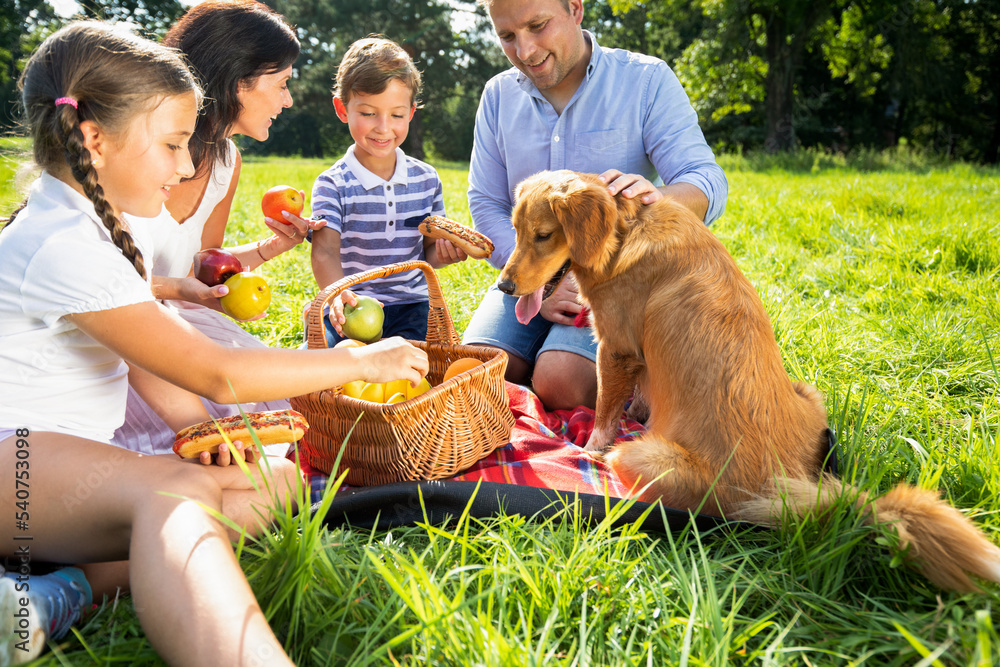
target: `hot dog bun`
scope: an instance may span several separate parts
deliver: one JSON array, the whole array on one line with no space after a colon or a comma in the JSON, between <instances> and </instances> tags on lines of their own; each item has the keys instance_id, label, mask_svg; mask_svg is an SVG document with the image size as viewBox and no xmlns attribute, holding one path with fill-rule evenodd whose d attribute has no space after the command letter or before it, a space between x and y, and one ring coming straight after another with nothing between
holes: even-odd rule
<instances>
[{"instance_id":1,"label":"hot dog bun","mask_svg":"<svg viewBox=\"0 0 1000 667\"><path fill-rule=\"evenodd\" d=\"M196 458L203 451L215 451L225 440L220 429L226 433L230 440L241 440L247 445L254 443L250 431L240 414L216 420L216 422L206 421L183 429L176 434L173 451L182 458ZM247 420L262 445L294 442L302 438L308 428L305 418L299 412L292 410L246 413Z\"/></svg>"},{"instance_id":2,"label":"hot dog bun","mask_svg":"<svg viewBox=\"0 0 1000 667\"><path fill-rule=\"evenodd\" d=\"M470 257L477 259L484 259L490 257L494 249L494 245L488 237L457 222L441 216L430 216L419 224L419 232L431 238L441 238L449 241L461 249Z\"/></svg>"}]
</instances>

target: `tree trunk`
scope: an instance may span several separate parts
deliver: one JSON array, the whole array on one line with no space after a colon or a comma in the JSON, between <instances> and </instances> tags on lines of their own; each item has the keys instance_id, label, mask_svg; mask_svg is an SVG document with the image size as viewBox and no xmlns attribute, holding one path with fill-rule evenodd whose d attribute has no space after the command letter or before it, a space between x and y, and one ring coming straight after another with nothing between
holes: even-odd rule
<instances>
[{"instance_id":1,"label":"tree trunk","mask_svg":"<svg viewBox=\"0 0 1000 667\"><path fill-rule=\"evenodd\" d=\"M793 52L793 46L789 42L788 27L784 16L773 14L767 18L766 31L766 46L768 67L765 84L766 90L766 126L765 149L769 152L779 152L795 149L796 141L793 120L794 82L796 59Z\"/></svg>"},{"instance_id":2,"label":"tree trunk","mask_svg":"<svg viewBox=\"0 0 1000 667\"><path fill-rule=\"evenodd\" d=\"M419 160L425 160L425 155L423 141L423 129L421 112L419 109L410 121L408 135L403 148L405 153L410 156Z\"/></svg>"}]
</instances>

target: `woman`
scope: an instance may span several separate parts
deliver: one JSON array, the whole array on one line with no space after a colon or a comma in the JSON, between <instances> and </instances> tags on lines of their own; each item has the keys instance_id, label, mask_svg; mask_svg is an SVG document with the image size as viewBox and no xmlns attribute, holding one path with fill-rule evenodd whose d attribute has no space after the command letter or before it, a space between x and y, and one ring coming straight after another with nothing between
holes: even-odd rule
<instances>
[{"instance_id":1,"label":"woman","mask_svg":"<svg viewBox=\"0 0 1000 667\"><path fill-rule=\"evenodd\" d=\"M216 341L234 347L257 347L263 344L219 312L218 297L225 293L223 286L209 288L190 277L194 252L204 248L221 247L240 173L241 157L231 137L239 134L260 141L267 140L273 119L293 103L288 87L293 65L299 54L299 43L293 30L269 7L253 0L211 0L192 7L167 34L164 44L182 51L205 89L205 103L190 144L196 174L172 189L164 211L155 223L154 294L170 303L185 320ZM171 412L179 399L176 389L134 368L130 370L130 391L125 422L115 435L114 444L145 454L169 453L175 431L159 416ZM271 237L229 249L250 271L301 242L309 230L323 225L286 213L285 223L264 218L272 233ZM152 393L162 395L162 405L148 405L134 390L137 385L154 386ZM236 407L203 401L210 414L219 417L237 413ZM287 408L287 400L258 404L242 404L246 411ZM220 461L228 461L228 454L221 452ZM206 453L203 463L211 462Z\"/></svg>"}]
</instances>

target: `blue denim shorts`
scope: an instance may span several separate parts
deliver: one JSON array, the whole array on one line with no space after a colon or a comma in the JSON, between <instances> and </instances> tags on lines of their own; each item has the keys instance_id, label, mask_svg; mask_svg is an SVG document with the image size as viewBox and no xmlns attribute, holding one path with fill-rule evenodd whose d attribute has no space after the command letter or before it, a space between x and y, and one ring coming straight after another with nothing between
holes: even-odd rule
<instances>
[{"instance_id":1,"label":"blue denim shorts","mask_svg":"<svg viewBox=\"0 0 1000 667\"><path fill-rule=\"evenodd\" d=\"M526 326L518 322L515 313L517 298L503 293L494 284L490 287L466 328L463 337L463 344L483 344L498 347L530 363L535 363L539 354L549 351L565 351L574 353L596 362L597 346L591 326L578 327L550 322L540 315L536 315Z\"/></svg>"}]
</instances>

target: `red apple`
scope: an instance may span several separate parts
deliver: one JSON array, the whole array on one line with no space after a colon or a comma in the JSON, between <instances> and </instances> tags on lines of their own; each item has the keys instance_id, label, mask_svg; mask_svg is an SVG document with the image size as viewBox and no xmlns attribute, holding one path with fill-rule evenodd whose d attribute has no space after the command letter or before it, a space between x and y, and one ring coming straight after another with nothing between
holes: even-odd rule
<instances>
[{"instance_id":1,"label":"red apple","mask_svg":"<svg viewBox=\"0 0 1000 667\"><path fill-rule=\"evenodd\" d=\"M243 268L235 255L223 249L217 248L209 248L195 253L193 259L193 271L196 278L210 287L225 283L232 276L241 272Z\"/></svg>"},{"instance_id":2,"label":"red apple","mask_svg":"<svg viewBox=\"0 0 1000 667\"><path fill-rule=\"evenodd\" d=\"M300 216L304 205L304 193L290 186L280 185L271 188L263 195L261 206L264 215L281 223L290 224L282 215L282 211L287 211L293 215Z\"/></svg>"}]
</instances>

